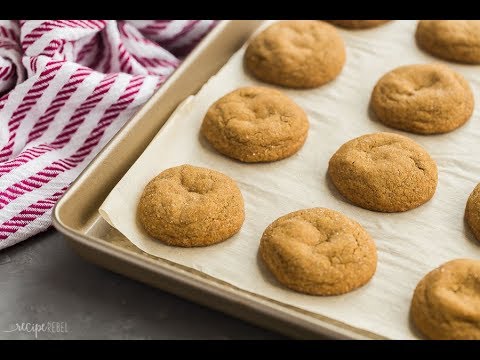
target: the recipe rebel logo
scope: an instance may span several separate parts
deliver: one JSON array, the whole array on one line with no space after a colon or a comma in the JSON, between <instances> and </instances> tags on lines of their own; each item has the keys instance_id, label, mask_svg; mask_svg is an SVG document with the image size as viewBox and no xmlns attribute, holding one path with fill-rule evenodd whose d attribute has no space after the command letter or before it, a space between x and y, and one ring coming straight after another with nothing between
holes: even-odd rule
<instances>
[{"instance_id":1,"label":"the recipe rebel logo","mask_svg":"<svg viewBox=\"0 0 480 360\"><path fill-rule=\"evenodd\" d=\"M68 329L67 322L60 322L50 321L45 323L36 323L26 322L10 324L10 328L8 330L4 330L4 332L11 332L32 333L37 340L40 333L68 333Z\"/></svg>"}]
</instances>

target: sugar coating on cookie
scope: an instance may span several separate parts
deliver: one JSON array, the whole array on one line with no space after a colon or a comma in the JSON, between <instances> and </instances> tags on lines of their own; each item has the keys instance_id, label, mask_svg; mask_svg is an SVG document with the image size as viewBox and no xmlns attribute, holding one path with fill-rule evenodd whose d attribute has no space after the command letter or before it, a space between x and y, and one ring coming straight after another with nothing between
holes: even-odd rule
<instances>
[{"instance_id":1,"label":"sugar coating on cookie","mask_svg":"<svg viewBox=\"0 0 480 360\"><path fill-rule=\"evenodd\" d=\"M467 203L465 211L465 218L468 224L475 236L478 241L480 241L480 184L478 184L472 192L469 197Z\"/></svg>"},{"instance_id":2,"label":"sugar coating on cookie","mask_svg":"<svg viewBox=\"0 0 480 360\"><path fill-rule=\"evenodd\" d=\"M353 204L369 210L384 212L397 212L406 211L418 207L431 199L435 192L438 179L437 167L435 162L423 148L412 140L404 136L391 133L376 133L364 135L349 141L340 147L331 158L329 162L328 174L338 191Z\"/></svg>"},{"instance_id":3,"label":"sugar coating on cookie","mask_svg":"<svg viewBox=\"0 0 480 360\"><path fill-rule=\"evenodd\" d=\"M423 335L432 340L480 340L480 261L468 259L456 259L448 262L427 274L418 284L414 292L411 307L411 316L414 323Z\"/></svg>"},{"instance_id":4,"label":"sugar coating on cookie","mask_svg":"<svg viewBox=\"0 0 480 360\"><path fill-rule=\"evenodd\" d=\"M378 81L372 93L371 100L372 108L379 121L390 127L418 134L435 134L449 132L461 126L471 117L474 107L474 97L469 84L463 76L443 64L422 64L402 66L387 73Z\"/></svg>"},{"instance_id":5,"label":"sugar coating on cookie","mask_svg":"<svg viewBox=\"0 0 480 360\"><path fill-rule=\"evenodd\" d=\"M216 150L225 155L244 162L266 162L279 160L295 154L303 145L307 136L309 124L306 114L295 102L277 90L261 87L245 87L236 90L224 96L211 105L204 118L201 128L201 133Z\"/></svg>"},{"instance_id":6,"label":"sugar coating on cookie","mask_svg":"<svg viewBox=\"0 0 480 360\"><path fill-rule=\"evenodd\" d=\"M480 20L421 20L418 24L416 32L416 40L419 47L434 56L447 60L469 64L480 64Z\"/></svg>"},{"instance_id":7,"label":"sugar coating on cookie","mask_svg":"<svg viewBox=\"0 0 480 360\"><path fill-rule=\"evenodd\" d=\"M314 295L337 295L351 291L367 283L376 272L377 256L375 243L370 236L359 223L336 211L323 208L313 208L293 212L281 217L268 226L261 239L260 248L260 255L266 265L279 282L291 289L303 293Z\"/></svg>"},{"instance_id":8,"label":"sugar coating on cookie","mask_svg":"<svg viewBox=\"0 0 480 360\"><path fill-rule=\"evenodd\" d=\"M344 42L334 27L322 21L304 20L297 20L293 21L280 21L271 25L252 40L247 47L244 57L245 68L259 80L269 83L294 88L314 88L329 82L338 76L344 66L346 56Z\"/></svg>"},{"instance_id":9,"label":"sugar coating on cookie","mask_svg":"<svg viewBox=\"0 0 480 360\"><path fill-rule=\"evenodd\" d=\"M239 231L244 221L244 204L242 195L234 180L218 171L189 165L182 165L165 170L149 182L142 193L137 210L138 220L149 235L169 245L185 247L208 246L226 240Z\"/></svg>"},{"instance_id":10,"label":"sugar coating on cookie","mask_svg":"<svg viewBox=\"0 0 480 360\"><path fill-rule=\"evenodd\" d=\"M351 29L365 29L379 26L384 24L390 21L391 20L327 20L328 22L341 27Z\"/></svg>"}]
</instances>

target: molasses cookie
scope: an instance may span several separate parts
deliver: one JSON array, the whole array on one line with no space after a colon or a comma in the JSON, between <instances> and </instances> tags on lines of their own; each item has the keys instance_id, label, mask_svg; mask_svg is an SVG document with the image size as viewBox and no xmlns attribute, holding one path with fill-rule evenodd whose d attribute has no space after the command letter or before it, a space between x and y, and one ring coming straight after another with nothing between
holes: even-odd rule
<instances>
[{"instance_id":1,"label":"molasses cookie","mask_svg":"<svg viewBox=\"0 0 480 360\"><path fill-rule=\"evenodd\" d=\"M465 212L465 217L467 222L470 227L476 238L480 241L480 184L478 184L473 191L469 197L466 207Z\"/></svg>"},{"instance_id":2,"label":"molasses cookie","mask_svg":"<svg viewBox=\"0 0 480 360\"><path fill-rule=\"evenodd\" d=\"M420 281L415 289L411 305L411 317L417 328L427 337L434 340L480 340L480 260L458 259L446 263L429 273Z\"/></svg>"},{"instance_id":3,"label":"molasses cookie","mask_svg":"<svg viewBox=\"0 0 480 360\"><path fill-rule=\"evenodd\" d=\"M324 84L336 78L341 71L345 62L345 46L340 36L334 27L322 21L304 20L297 20L293 21L280 21L271 25L252 40L246 49L244 60L246 69L259 80L276 85L294 88L313 88Z\"/></svg>"},{"instance_id":4,"label":"molasses cookie","mask_svg":"<svg viewBox=\"0 0 480 360\"><path fill-rule=\"evenodd\" d=\"M166 169L147 184L140 199L137 211L139 221L149 235L169 245L185 247L207 246L226 240L239 231L244 221L244 204L242 195L234 180L219 172L204 168L186 165Z\"/></svg>"},{"instance_id":5,"label":"molasses cookie","mask_svg":"<svg viewBox=\"0 0 480 360\"><path fill-rule=\"evenodd\" d=\"M309 125L305 112L289 98L277 90L260 87L244 87L236 90L224 96L215 102L208 110L204 118L201 128L201 133L216 150L225 155L244 162L265 162L283 159L296 153L303 145L306 139Z\"/></svg>"},{"instance_id":6,"label":"molasses cookie","mask_svg":"<svg viewBox=\"0 0 480 360\"><path fill-rule=\"evenodd\" d=\"M369 28L376 27L390 21L391 20L326 20L329 22L337 26L338 26L349 29L365 29Z\"/></svg>"},{"instance_id":7,"label":"molasses cookie","mask_svg":"<svg viewBox=\"0 0 480 360\"><path fill-rule=\"evenodd\" d=\"M480 20L421 20L418 24L416 32L416 36L417 44L424 50L434 56L447 60L470 64L480 64Z\"/></svg>"},{"instance_id":8,"label":"molasses cookie","mask_svg":"<svg viewBox=\"0 0 480 360\"><path fill-rule=\"evenodd\" d=\"M382 212L399 212L416 208L431 199L435 192L437 184L437 167L435 162L422 147L407 137L391 133L375 133L362 136L349 141L340 147L329 161L328 173L333 183L340 193L352 203L366 209Z\"/></svg>"},{"instance_id":9,"label":"molasses cookie","mask_svg":"<svg viewBox=\"0 0 480 360\"><path fill-rule=\"evenodd\" d=\"M268 226L261 239L260 254L267 267L280 282L289 288L299 292L315 295L337 295L351 291L367 283L375 273L377 261L376 246L369 234L355 221L336 211L323 208L314 208L293 212L281 217Z\"/></svg>"},{"instance_id":10,"label":"molasses cookie","mask_svg":"<svg viewBox=\"0 0 480 360\"><path fill-rule=\"evenodd\" d=\"M443 64L423 64L421 65L410 65L397 68L383 76L376 85L372 93L371 102L372 108L379 121L390 127L418 134L435 134L449 132L464 124L471 117L474 106L474 100L472 91L466 79L461 75Z\"/></svg>"}]
</instances>

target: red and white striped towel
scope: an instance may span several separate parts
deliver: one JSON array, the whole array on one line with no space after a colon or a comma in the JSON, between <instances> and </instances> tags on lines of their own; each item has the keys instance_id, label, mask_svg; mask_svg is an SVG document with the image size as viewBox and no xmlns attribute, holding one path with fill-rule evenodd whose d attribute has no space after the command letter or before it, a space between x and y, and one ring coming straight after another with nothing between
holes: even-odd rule
<instances>
[{"instance_id":1,"label":"red and white striped towel","mask_svg":"<svg viewBox=\"0 0 480 360\"><path fill-rule=\"evenodd\" d=\"M216 24L210 20L117 21L96 20L12 21L0 19L0 249L10 246L48 228L51 224L51 211L55 203L90 160L178 66L182 57Z\"/></svg>"}]
</instances>

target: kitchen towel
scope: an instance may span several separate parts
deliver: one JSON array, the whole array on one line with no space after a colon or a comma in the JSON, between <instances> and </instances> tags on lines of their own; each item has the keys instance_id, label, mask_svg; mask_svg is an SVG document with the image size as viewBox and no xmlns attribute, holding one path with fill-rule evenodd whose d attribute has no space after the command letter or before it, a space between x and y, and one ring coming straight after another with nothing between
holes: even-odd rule
<instances>
[{"instance_id":1,"label":"kitchen towel","mask_svg":"<svg viewBox=\"0 0 480 360\"><path fill-rule=\"evenodd\" d=\"M180 64L181 60L216 23L211 20L47 20L32 20L24 21L0 20L0 249L10 246L48 228L51 224L51 211L56 202L81 171L104 145Z\"/></svg>"}]
</instances>

